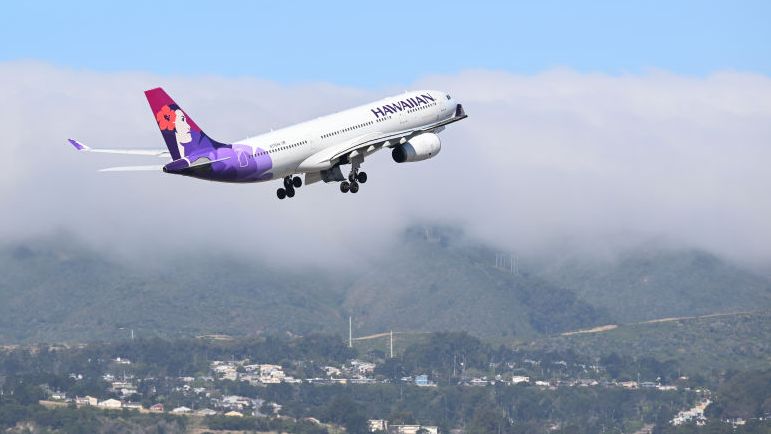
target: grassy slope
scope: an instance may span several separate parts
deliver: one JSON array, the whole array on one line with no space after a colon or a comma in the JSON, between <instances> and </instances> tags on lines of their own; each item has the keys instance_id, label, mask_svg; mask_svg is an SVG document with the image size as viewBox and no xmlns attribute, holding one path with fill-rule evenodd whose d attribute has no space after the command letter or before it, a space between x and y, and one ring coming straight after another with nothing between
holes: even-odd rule
<instances>
[{"instance_id":1,"label":"grassy slope","mask_svg":"<svg viewBox=\"0 0 771 434\"><path fill-rule=\"evenodd\" d=\"M612 262L596 262L570 260L542 268L539 273L544 279L567 288L572 288L585 300L594 305L603 307L620 322L630 322L675 316L686 316L771 308L771 283L767 278L757 275L703 251L693 250L640 249L624 254Z\"/></svg>"},{"instance_id":2,"label":"grassy slope","mask_svg":"<svg viewBox=\"0 0 771 434\"><path fill-rule=\"evenodd\" d=\"M649 356L662 360L677 360L686 371L692 373L705 372L712 369L731 369L746 370L771 366L771 311L685 319L673 321L624 325L606 332L552 337L528 343L527 347L545 349L573 349L578 353L598 357L612 353L637 357Z\"/></svg>"}]
</instances>

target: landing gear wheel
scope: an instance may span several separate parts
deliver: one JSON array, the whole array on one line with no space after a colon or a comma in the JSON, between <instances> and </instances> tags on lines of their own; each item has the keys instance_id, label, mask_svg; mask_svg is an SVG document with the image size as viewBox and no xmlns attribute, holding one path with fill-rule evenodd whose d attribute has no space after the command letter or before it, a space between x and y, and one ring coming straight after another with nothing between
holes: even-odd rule
<instances>
[{"instance_id":1,"label":"landing gear wheel","mask_svg":"<svg viewBox=\"0 0 771 434\"><path fill-rule=\"evenodd\" d=\"M283 180L284 188L287 189L291 188L292 186L292 182L291 178L287 176Z\"/></svg>"},{"instance_id":2,"label":"landing gear wheel","mask_svg":"<svg viewBox=\"0 0 771 434\"><path fill-rule=\"evenodd\" d=\"M347 193L351 187L351 183L350 185L347 181L343 181L340 185L340 191L343 193Z\"/></svg>"},{"instance_id":3,"label":"landing gear wheel","mask_svg":"<svg viewBox=\"0 0 771 434\"><path fill-rule=\"evenodd\" d=\"M291 198L295 196L295 189L290 187L290 188L286 190L286 196L289 198Z\"/></svg>"},{"instance_id":4,"label":"landing gear wheel","mask_svg":"<svg viewBox=\"0 0 771 434\"><path fill-rule=\"evenodd\" d=\"M355 181L350 184L350 192L355 194L356 193L359 191L359 186L358 182L355 182Z\"/></svg>"},{"instance_id":5,"label":"landing gear wheel","mask_svg":"<svg viewBox=\"0 0 771 434\"><path fill-rule=\"evenodd\" d=\"M302 185L302 179L299 177L294 177L292 180L292 184L294 188L300 188Z\"/></svg>"},{"instance_id":6,"label":"landing gear wheel","mask_svg":"<svg viewBox=\"0 0 771 434\"><path fill-rule=\"evenodd\" d=\"M367 182L367 176L366 172L360 172L356 177L357 181L362 184Z\"/></svg>"},{"instance_id":7,"label":"landing gear wheel","mask_svg":"<svg viewBox=\"0 0 771 434\"><path fill-rule=\"evenodd\" d=\"M355 180L355 173L351 172L348 176L348 181L350 182L354 182Z\"/></svg>"},{"instance_id":8,"label":"landing gear wheel","mask_svg":"<svg viewBox=\"0 0 771 434\"><path fill-rule=\"evenodd\" d=\"M287 193L285 189L283 188L279 188L277 191L277 195L278 199L284 199L287 195Z\"/></svg>"}]
</instances>

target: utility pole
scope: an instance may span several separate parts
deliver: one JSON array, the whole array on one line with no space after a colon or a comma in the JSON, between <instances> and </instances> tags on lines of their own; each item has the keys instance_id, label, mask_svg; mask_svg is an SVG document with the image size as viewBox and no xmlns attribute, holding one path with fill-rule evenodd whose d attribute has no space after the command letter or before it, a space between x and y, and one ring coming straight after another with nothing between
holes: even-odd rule
<instances>
[{"instance_id":1,"label":"utility pole","mask_svg":"<svg viewBox=\"0 0 771 434\"><path fill-rule=\"evenodd\" d=\"M349 348L352 348L352 316L349 316Z\"/></svg>"},{"instance_id":2,"label":"utility pole","mask_svg":"<svg viewBox=\"0 0 771 434\"><path fill-rule=\"evenodd\" d=\"M390 334L390 358L394 358L393 347L393 332L391 329Z\"/></svg>"}]
</instances>

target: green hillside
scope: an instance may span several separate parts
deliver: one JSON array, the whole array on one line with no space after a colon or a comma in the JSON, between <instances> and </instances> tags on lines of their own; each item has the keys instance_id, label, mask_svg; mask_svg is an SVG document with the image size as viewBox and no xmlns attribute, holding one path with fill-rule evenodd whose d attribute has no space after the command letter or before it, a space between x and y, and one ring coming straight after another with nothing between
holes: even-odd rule
<instances>
[{"instance_id":1,"label":"green hillside","mask_svg":"<svg viewBox=\"0 0 771 434\"><path fill-rule=\"evenodd\" d=\"M208 334L252 335L263 332L305 334L316 331L346 335L348 315L353 316L355 337L391 330L402 332L461 331L500 341L520 341L603 324L672 316L770 308L769 281L703 252L662 250L631 253L612 263L542 262L521 273L495 268L496 250L467 237L458 228L410 226L389 247L355 269L312 268L282 269L220 252L184 252L163 264L146 267L130 265L87 247L68 236L55 236L0 246L0 343L31 341L79 341L128 337L132 328L138 336L186 336Z\"/></svg>"},{"instance_id":2,"label":"green hillside","mask_svg":"<svg viewBox=\"0 0 771 434\"><path fill-rule=\"evenodd\" d=\"M466 239L459 231L451 228L434 228L412 227L405 232L396 247L378 261L378 267L372 267L355 280L345 297L345 307L353 313L357 326L366 333L390 330L449 331L464 331L481 336L525 338L544 333L551 333L608 322L609 318L604 312L579 299L574 292L563 289L538 277L515 274L495 268L495 250Z\"/></svg>"},{"instance_id":3,"label":"green hillside","mask_svg":"<svg viewBox=\"0 0 771 434\"><path fill-rule=\"evenodd\" d=\"M190 335L218 333L248 335L262 331L277 332L290 331L301 334L313 331L343 331L347 320L338 310L342 285L332 274L324 275L311 270L301 273L285 274L261 264L247 264L219 255L179 258L180 263L171 264L163 270L128 266L106 258L65 237L32 242L0 249L0 342L31 341L63 341L120 338L128 337L132 328L139 336L158 335Z\"/></svg>"}]
</instances>

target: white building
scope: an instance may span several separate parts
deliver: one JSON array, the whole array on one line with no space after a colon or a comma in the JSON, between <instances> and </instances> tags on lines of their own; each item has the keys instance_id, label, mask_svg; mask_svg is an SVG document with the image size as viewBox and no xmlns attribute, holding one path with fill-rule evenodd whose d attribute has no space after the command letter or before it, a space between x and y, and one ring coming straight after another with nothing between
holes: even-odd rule
<instances>
[{"instance_id":1,"label":"white building","mask_svg":"<svg viewBox=\"0 0 771 434\"><path fill-rule=\"evenodd\" d=\"M369 430L370 432L381 431L387 431L389 426L388 421L379 419L371 419L373 420L368 420Z\"/></svg>"},{"instance_id":2,"label":"white building","mask_svg":"<svg viewBox=\"0 0 771 434\"><path fill-rule=\"evenodd\" d=\"M189 408L182 406L180 407L175 408L169 413L176 414L188 414L192 413L192 410Z\"/></svg>"},{"instance_id":3,"label":"white building","mask_svg":"<svg viewBox=\"0 0 771 434\"><path fill-rule=\"evenodd\" d=\"M206 409L201 409L194 412L195 415L200 416L212 416L217 414L217 412L211 409L205 408Z\"/></svg>"},{"instance_id":4,"label":"white building","mask_svg":"<svg viewBox=\"0 0 771 434\"><path fill-rule=\"evenodd\" d=\"M520 376L514 375L516 376L512 376L511 383L514 384L525 383L529 383L530 381L530 377L526 376Z\"/></svg>"},{"instance_id":5,"label":"white building","mask_svg":"<svg viewBox=\"0 0 771 434\"><path fill-rule=\"evenodd\" d=\"M325 366L323 368L325 372L328 377L339 376L342 374L341 370L338 368L330 366Z\"/></svg>"},{"instance_id":6,"label":"white building","mask_svg":"<svg viewBox=\"0 0 771 434\"><path fill-rule=\"evenodd\" d=\"M429 434L438 434L438 426L409 425L390 425L390 433L403 434L417 434L419 431L426 432Z\"/></svg>"},{"instance_id":7,"label":"white building","mask_svg":"<svg viewBox=\"0 0 771 434\"><path fill-rule=\"evenodd\" d=\"M120 409L122 406L122 402L115 399L108 399L106 400L98 403L98 407L109 409Z\"/></svg>"},{"instance_id":8,"label":"white building","mask_svg":"<svg viewBox=\"0 0 771 434\"><path fill-rule=\"evenodd\" d=\"M81 406L97 406L98 402L98 399L94 397L88 396L84 396L86 397L76 397L76 405Z\"/></svg>"},{"instance_id":9,"label":"white building","mask_svg":"<svg viewBox=\"0 0 771 434\"><path fill-rule=\"evenodd\" d=\"M363 361L354 359L350 363L354 370L360 374L365 375L373 373L376 367L377 366L373 363Z\"/></svg>"}]
</instances>

